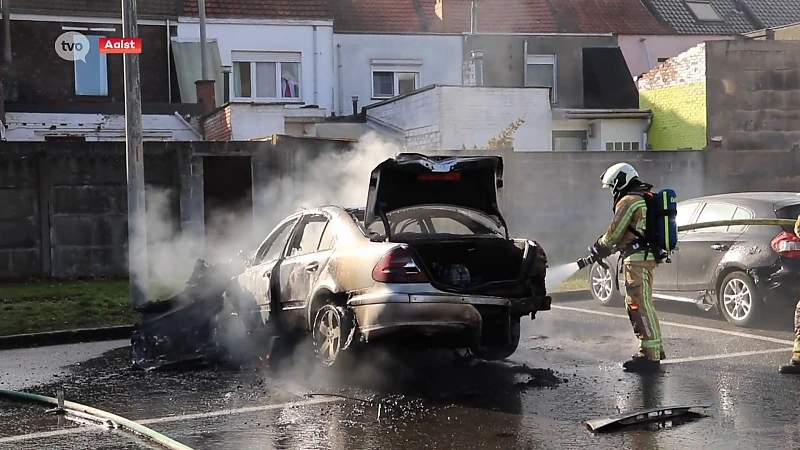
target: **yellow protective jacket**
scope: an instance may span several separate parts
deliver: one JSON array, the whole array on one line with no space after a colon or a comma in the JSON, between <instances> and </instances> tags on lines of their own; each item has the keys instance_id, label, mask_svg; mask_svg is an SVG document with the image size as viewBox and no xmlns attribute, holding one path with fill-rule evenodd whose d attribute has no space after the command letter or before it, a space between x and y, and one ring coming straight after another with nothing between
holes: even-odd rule
<instances>
[{"instance_id":1,"label":"yellow protective jacket","mask_svg":"<svg viewBox=\"0 0 800 450\"><path fill-rule=\"evenodd\" d=\"M800 214L797 218L797 219L794 226L794 232L799 238L800 236Z\"/></svg>"},{"instance_id":2,"label":"yellow protective jacket","mask_svg":"<svg viewBox=\"0 0 800 450\"><path fill-rule=\"evenodd\" d=\"M619 200L615 207L613 219L604 235L600 239L598 243L615 251L625 250L623 249L639 238L628 229L632 227L643 236L645 232L647 208L645 200L642 196L634 194L627 194ZM645 258L645 249L628 255L624 260L626 262L656 261L653 253L648 251Z\"/></svg>"}]
</instances>

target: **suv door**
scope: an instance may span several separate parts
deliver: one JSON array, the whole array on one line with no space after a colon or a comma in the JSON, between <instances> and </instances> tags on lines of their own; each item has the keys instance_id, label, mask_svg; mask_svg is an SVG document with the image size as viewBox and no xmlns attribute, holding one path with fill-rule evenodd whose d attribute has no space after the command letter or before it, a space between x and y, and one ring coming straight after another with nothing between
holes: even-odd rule
<instances>
[{"instance_id":1,"label":"suv door","mask_svg":"<svg viewBox=\"0 0 800 450\"><path fill-rule=\"evenodd\" d=\"M239 284L254 297L259 312L263 323L269 320L270 311L273 310L272 297L272 280L274 268L284 253L285 248L295 226L299 222L299 217L295 216L276 226L259 247L250 262L249 266L239 278Z\"/></svg>"},{"instance_id":2,"label":"suv door","mask_svg":"<svg viewBox=\"0 0 800 450\"><path fill-rule=\"evenodd\" d=\"M679 237L680 261L678 268L678 287L679 291L698 292L713 289L713 281L715 270L725 254L741 233L741 227L720 226L689 231ZM737 212L737 205L718 201L709 201L703 205L695 222L700 223L733 219Z\"/></svg>"},{"instance_id":3,"label":"suv door","mask_svg":"<svg viewBox=\"0 0 800 450\"><path fill-rule=\"evenodd\" d=\"M678 283L680 259L680 252L682 244L682 234L678 232L678 244L677 248L670 257L671 263L662 263L654 272L654 291L670 292L678 290ZM700 202L687 201L679 203L677 207L676 224L679 227L689 224L695 216L695 214Z\"/></svg>"},{"instance_id":4,"label":"suv door","mask_svg":"<svg viewBox=\"0 0 800 450\"><path fill-rule=\"evenodd\" d=\"M287 322L294 324L294 328L306 328L303 324L307 324L307 319L304 314L320 274L329 260L334 244L334 231L328 218L321 214L309 214L304 217L292 236L286 251L286 256L280 266L280 298L282 310L287 312L286 317Z\"/></svg>"}]
</instances>

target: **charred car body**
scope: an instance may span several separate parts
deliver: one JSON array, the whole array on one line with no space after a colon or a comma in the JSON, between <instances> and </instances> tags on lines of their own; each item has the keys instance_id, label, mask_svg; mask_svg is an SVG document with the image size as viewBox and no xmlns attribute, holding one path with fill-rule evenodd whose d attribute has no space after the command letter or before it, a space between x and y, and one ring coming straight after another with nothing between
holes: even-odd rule
<instances>
[{"instance_id":1,"label":"charred car body","mask_svg":"<svg viewBox=\"0 0 800 450\"><path fill-rule=\"evenodd\" d=\"M432 157L416 154L400 154L376 166L371 175L366 209L326 206L292 215L277 225L263 241L226 293L244 327L253 333L264 327L271 327L284 339L311 334L315 352L324 365L334 365L342 351L356 343L384 343L396 345L465 349L477 357L493 360L506 358L515 352L520 338L520 317L534 317L538 311L551 309L545 285L547 262L545 251L535 241L511 238L498 205L498 189L502 187L502 158L493 156L463 157Z\"/></svg>"}]
</instances>

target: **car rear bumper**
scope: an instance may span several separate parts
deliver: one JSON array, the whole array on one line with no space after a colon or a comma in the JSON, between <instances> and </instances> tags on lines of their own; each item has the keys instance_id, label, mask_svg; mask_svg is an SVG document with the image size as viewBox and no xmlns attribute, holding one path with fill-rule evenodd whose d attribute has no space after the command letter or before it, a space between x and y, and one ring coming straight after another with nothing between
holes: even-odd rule
<instances>
[{"instance_id":1,"label":"car rear bumper","mask_svg":"<svg viewBox=\"0 0 800 450\"><path fill-rule=\"evenodd\" d=\"M549 296L513 300L502 298L474 296L470 297L447 294L426 293L422 294L398 293L388 293L379 295L367 295L355 297L348 303L354 312L359 329L366 342L395 334L412 335L420 337L463 335L469 338L479 338L485 314L490 313L495 317L500 310L504 316L521 316L544 310L550 310L551 300Z\"/></svg>"},{"instance_id":2,"label":"car rear bumper","mask_svg":"<svg viewBox=\"0 0 800 450\"><path fill-rule=\"evenodd\" d=\"M753 269L750 271L759 289L767 302L787 302L796 303L800 298L800 260L795 260L786 258L782 258L772 266Z\"/></svg>"}]
</instances>

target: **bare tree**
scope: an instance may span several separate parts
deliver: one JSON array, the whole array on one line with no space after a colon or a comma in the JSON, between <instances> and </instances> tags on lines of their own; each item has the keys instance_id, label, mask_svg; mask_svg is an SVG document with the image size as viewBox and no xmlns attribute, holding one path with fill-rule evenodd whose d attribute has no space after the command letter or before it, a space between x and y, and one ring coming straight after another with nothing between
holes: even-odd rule
<instances>
[{"instance_id":1,"label":"bare tree","mask_svg":"<svg viewBox=\"0 0 800 450\"><path fill-rule=\"evenodd\" d=\"M514 137L515 133L525 121L525 114L523 116L517 119L510 124L498 134L490 138L487 145L482 147L474 146L474 150L494 150L513 149ZM462 149L466 151L466 146L462 143Z\"/></svg>"}]
</instances>

